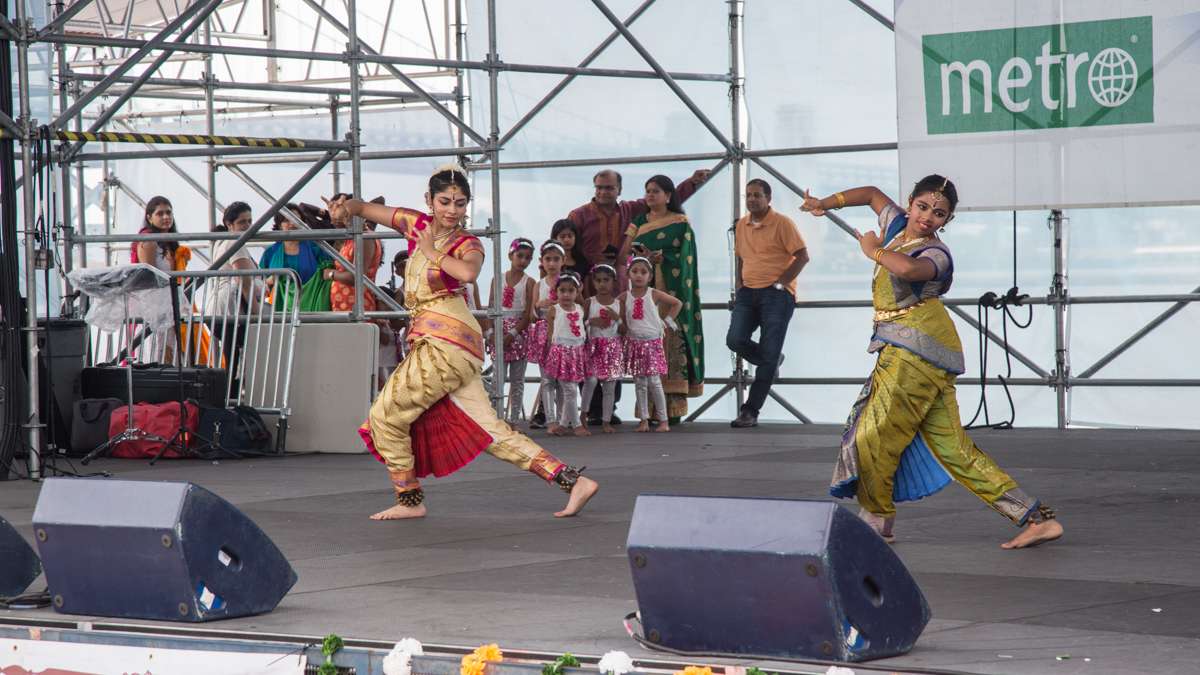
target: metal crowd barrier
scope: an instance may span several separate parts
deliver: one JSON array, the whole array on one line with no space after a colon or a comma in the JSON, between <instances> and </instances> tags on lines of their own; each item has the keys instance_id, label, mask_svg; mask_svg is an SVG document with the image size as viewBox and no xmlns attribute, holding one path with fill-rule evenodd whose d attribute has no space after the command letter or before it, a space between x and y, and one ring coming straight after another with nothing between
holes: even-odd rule
<instances>
[{"instance_id":1,"label":"metal crowd barrier","mask_svg":"<svg viewBox=\"0 0 1200 675\"><path fill-rule=\"evenodd\" d=\"M274 448L280 453L285 449L288 419L291 414L290 391L297 329L300 324L299 299L301 284L297 273L290 269L253 269L245 270L184 271L168 273L178 282L180 301L179 342L169 329L150 331L143 328L140 319L132 318L116 332L91 329L87 365L116 363L127 359L134 363L226 369L224 403L227 407L248 406L261 414L278 416Z\"/></svg>"}]
</instances>

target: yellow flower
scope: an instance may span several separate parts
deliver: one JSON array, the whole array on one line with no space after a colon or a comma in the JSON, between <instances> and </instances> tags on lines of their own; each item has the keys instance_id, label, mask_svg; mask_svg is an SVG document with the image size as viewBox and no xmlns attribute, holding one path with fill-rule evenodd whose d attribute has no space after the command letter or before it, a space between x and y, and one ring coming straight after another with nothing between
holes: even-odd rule
<instances>
[{"instance_id":1,"label":"yellow flower","mask_svg":"<svg viewBox=\"0 0 1200 675\"><path fill-rule=\"evenodd\" d=\"M483 675L486 667L486 662L481 659L475 654L467 654L462 659L460 670L460 675Z\"/></svg>"},{"instance_id":2,"label":"yellow flower","mask_svg":"<svg viewBox=\"0 0 1200 675\"><path fill-rule=\"evenodd\" d=\"M503 660L503 655L497 644L493 643L480 646L472 653L484 661L496 661L498 662Z\"/></svg>"}]
</instances>

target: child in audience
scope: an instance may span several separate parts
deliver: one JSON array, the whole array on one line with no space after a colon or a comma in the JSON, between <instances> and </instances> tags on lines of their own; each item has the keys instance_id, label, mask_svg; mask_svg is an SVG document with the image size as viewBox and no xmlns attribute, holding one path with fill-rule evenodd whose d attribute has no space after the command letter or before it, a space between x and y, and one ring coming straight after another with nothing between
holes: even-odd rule
<instances>
[{"instance_id":1,"label":"child in audience","mask_svg":"<svg viewBox=\"0 0 1200 675\"><path fill-rule=\"evenodd\" d=\"M557 242L550 240L542 244L540 251L540 266L544 275L537 283L530 320L532 321L527 340L527 358L530 363L541 365L548 342L548 330L545 318L547 310L558 301L556 288L564 257L564 248ZM544 403L544 383L539 390L537 399L541 410L535 410L530 422L530 428L545 428L547 420L556 419L555 409L546 409ZM554 396L549 399L553 402L560 398L556 391Z\"/></svg>"},{"instance_id":2,"label":"child in audience","mask_svg":"<svg viewBox=\"0 0 1200 675\"><path fill-rule=\"evenodd\" d=\"M545 321L548 328L546 350L541 362L543 407L549 412L558 396L559 417L550 423L548 432L554 435L567 435L572 427L576 436L586 436L590 434L582 423L578 402L579 386L585 377L586 363L585 348L587 337L584 308L575 302L582 280L573 272L567 271L560 274L555 288L557 301L547 312Z\"/></svg>"},{"instance_id":3,"label":"child in audience","mask_svg":"<svg viewBox=\"0 0 1200 675\"><path fill-rule=\"evenodd\" d=\"M561 270L573 271L583 280L588 273L590 264L583 254L577 227L573 220L563 219L555 222L552 228L550 238L563 246L564 252L564 258Z\"/></svg>"},{"instance_id":4,"label":"child in audience","mask_svg":"<svg viewBox=\"0 0 1200 675\"><path fill-rule=\"evenodd\" d=\"M623 341L619 334L621 310L619 301L614 295L616 280L616 271L613 266L601 263L591 269L591 279L596 293L587 302L587 371L582 400L585 406L590 402L598 384L602 390L602 427L604 433L614 433L610 422L613 415L615 387L623 369Z\"/></svg>"},{"instance_id":5,"label":"child in audience","mask_svg":"<svg viewBox=\"0 0 1200 675\"><path fill-rule=\"evenodd\" d=\"M637 397L636 410L640 422L636 432L650 432L650 400L652 396L655 415L658 419L657 432L669 432L669 426L665 394L660 376L667 374L667 365L663 341L665 325L675 327L674 319L682 308L681 300L648 286L654 273L650 262L646 257L634 256L627 267L631 289L621 296L621 308L622 328L625 332L625 371L635 379ZM665 319L661 313L665 308Z\"/></svg>"},{"instance_id":6,"label":"child in audience","mask_svg":"<svg viewBox=\"0 0 1200 675\"><path fill-rule=\"evenodd\" d=\"M525 272L532 260L535 245L527 238L517 238L510 245L508 255L510 267L505 273L500 308L506 312L519 312L514 316L507 316L502 319L504 365L506 369L505 378L509 384L508 401L505 418L511 424L524 418L523 391L527 362L527 337L534 300L536 282ZM485 346L490 352L493 348L494 340L488 335ZM496 300L493 296L488 302L491 307L496 307Z\"/></svg>"}]
</instances>

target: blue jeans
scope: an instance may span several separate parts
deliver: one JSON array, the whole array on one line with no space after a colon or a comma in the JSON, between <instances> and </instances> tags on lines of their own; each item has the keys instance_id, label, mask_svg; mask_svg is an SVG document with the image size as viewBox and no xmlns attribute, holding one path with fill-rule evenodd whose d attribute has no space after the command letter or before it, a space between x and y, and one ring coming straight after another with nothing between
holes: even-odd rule
<instances>
[{"instance_id":1,"label":"blue jeans","mask_svg":"<svg viewBox=\"0 0 1200 675\"><path fill-rule=\"evenodd\" d=\"M743 408L757 415L765 401L776 376L788 326L795 308L795 299L789 291L770 287L758 289L743 287L736 292L729 330L726 339L727 347L746 361L756 366L755 378L749 392L749 396ZM761 328L758 343L752 339L753 332Z\"/></svg>"}]
</instances>

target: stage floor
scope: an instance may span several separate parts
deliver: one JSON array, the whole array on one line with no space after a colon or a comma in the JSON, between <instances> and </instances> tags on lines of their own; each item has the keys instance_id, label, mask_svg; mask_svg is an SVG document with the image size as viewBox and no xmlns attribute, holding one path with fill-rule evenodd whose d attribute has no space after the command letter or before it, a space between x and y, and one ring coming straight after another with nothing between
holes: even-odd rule
<instances>
[{"instance_id":1,"label":"stage floor","mask_svg":"<svg viewBox=\"0 0 1200 675\"><path fill-rule=\"evenodd\" d=\"M825 493L841 429L827 425L770 425L738 432L714 423L681 427L669 434L634 434L627 423L617 436L538 440L601 482L602 489L583 516L559 520L550 515L564 503L562 493L500 461L484 456L453 477L426 482L429 518L410 522L372 522L365 516L392 502L382 465L367 455L313 455L221 462L103 460L86 467L137 480L191 480L237 504L274 539L298 571L299 583L273 613L198 626L219 630L326 635L393 641L409 635L425 642L469 646L496 641L501 647L597 654L613 649L649 656L625 635L620 619L636 607L623 545L636 495L645 492L716 495L821 498ZM917 579L931 606L934 618L910 655L871 664L896 668L939 668L981 673L1195 673L1200 659L1200 437L1196 432L1112 430L977 431L976 438L1026 490L1057 508L1067 534L1055 544L1024 551L1002 551L997 545L1016 532L1010 524L956 484L929 500L900 506L895 549ZM32 542L30 522L39 487L28 481L0 483L0 512ZM47 610L0 612L3 618L73 618Z\"/></svg>"}]
</instances>

